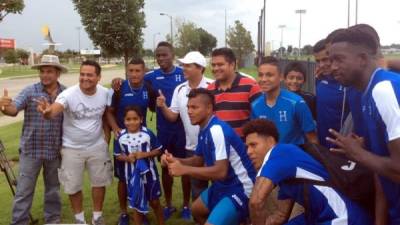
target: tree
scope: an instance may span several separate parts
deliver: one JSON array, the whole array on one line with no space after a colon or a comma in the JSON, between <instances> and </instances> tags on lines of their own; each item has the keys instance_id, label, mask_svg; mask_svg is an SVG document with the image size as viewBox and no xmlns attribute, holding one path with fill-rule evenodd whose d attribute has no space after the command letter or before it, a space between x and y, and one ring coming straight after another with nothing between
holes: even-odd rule
<instances>
[{"instance_id":1,"label":"tree","mask_svg":"<svg viewBox=\"0 0 400 225\"><path fill-rule=\"evenodd\" d=\"M90 38L93 42L95 46L99 46L107 56L124 56L125 65L127 65L130 57L140 55L143 43L143 32L142 30L145 26L145 16L143 10L144 4L144 0L125 0L121 1L109 0L73 0L76 9L81 16L81 20L84 27Z\"/></svg>"},{"instance_id":2,"label":"tree","mask_svg":"<svg viewBox=\"0 0 400 225\"><path fill-rule=\"evenodd\" d=\"M200 42L200 36L197 29L196 25L192 22L182 22L178 27L177 35L176 40L176 53L178 56L182 56L188 52L190 51L199 50Z\"/></svg>"},{"instance_id":3,"label":"tree","mask_svg":"<svg viewBox=\"0 0 400 225\"><path fill-rule=\"evenodd\" d=\"M200 41L199 51L204 55L210 55L213 49L214 48L215 48L217 44L217 40L216 37L209 33L205 30L202 28L198 28L197 31L199 35Z\"/></svg>"},{"instance_id":4,"label":"tree","mask_svg":"<svg viewBox=\"0 0 400 225\"><path fill-rule=\"evenodd\" d=\"M283 46L279 48L278 51L278 52L280 56L284 56L286 52L285 46L284 48Z\"/></svg>"},{"instance_id":5,"label":"tree","mask_svg":"<svg viewBox=\"0 0 400 225\"><path fill-rule=\"evenodd\" d=\"M178 29L175 41L176 45L176 53L178 56L182 56L190 51L200 51L204 55L209 55L214 47L215 48L217 43L217 39L211 34L202 28L198 27L192 22L182 22L177 24ZM168 41L169 36L167 36Z\"/></svg>"},{"instance_id":6,"label":"tree","mask_svg":"<svg viewBox=\"0 0 400 225\"><path fill-rule=\"evenodd\" d=\"M71 58L79 56L79 52L75 50L69 49L68 49L62 53L63 54L59 56L61 57L66 58Z\"/></svg>"},{"instance_id":7,"label":"tree","mask_svg":"<svg viewBox=\"0 0 400 225\"><path fill-rule=\"evenodd\" d=\"M293 52L293 46L291 45L289 45L287 49L288 56L289 54L290 56Z\"/></svg>"},{"instance_id":8,"label":"tree","mask_svg":"<svg viewBox=\"0 0 400 225\"><path fill-rule=\"evenodd\" d=\"M15 50L17 57L22 65L28 65L28 61L30 54L31 53L23 49L17 49Z\"/></svg>"},{"instance_id":9,"label":"tree","mask_svg":"<svg viewBox=\"0 0 400 225\"><path fill-rule=\"evenodd\" d=\"M29 52L23 49L16 49L16 53L18 58L22 60L27 60L29 58L30 54Z\"/></svg>"},{"instance_id":10,"label":"tree","mask_svg":"<svg viewBox=\"0 0 400 225\"><path fill-rule=\"evenodd\" d=\"M242 65L243 59L249 54L254 51L255 47L252 41L250 32L245 29L243 25L240 21L236 20L235 23L234 27L229 27L228 33L227 36L227 42L229 46L234 52L238 60L238 66L241 67Z\"/></svg>"},{"instance_id":11,"label":"tree","mask_svg":"<svg viewBox=\"0 0 400 225\"><path fill-rule=\"evenodd\" d=\"M16 13L20 14L24 8L25 7L24 2L23 0L0 0L0 23L4 18L4 17L11 13L15 14Z\"/></svg>"},{"instance_id":12,"label":"tree","mask_svg":"<svg viewBox=\"0 0 400 225\"><path fill-rule=\"evenodd\" d=\"M15 50L13 49L8 49L10 50L6 50L4 54L4 59L6 63L17 63L18 61L18 56Z\"/></svg>"},{"instance_id":13,"label":"tree","mask_svg":"<svg viewBox=\"0 0 400 225\"><path fill-rule=\"evenodd\" d=\"M144 56L149 57L154 57L154 53L152 49L144 49Z\"/></svg>"},{"instance_id":14,"label":"tree","mask_svg":"<svg viewBox=\"0 0 400 225\"><path fill-rule=\"evenodd\" d=\"M302 55L311 55L313 52L313 46L309 45L305 45L302 49Z\"/></svg>"}]
</instances>

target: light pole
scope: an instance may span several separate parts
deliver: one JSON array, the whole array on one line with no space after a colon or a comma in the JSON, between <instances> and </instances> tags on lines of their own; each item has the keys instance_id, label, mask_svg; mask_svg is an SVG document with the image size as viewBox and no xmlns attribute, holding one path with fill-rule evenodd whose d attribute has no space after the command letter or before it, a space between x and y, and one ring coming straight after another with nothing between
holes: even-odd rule
<instances>
[{"instance_id":1,"label":"light pole","mask_svg":"<svg viewBox=\"0 0 400 225\"><path fill-rule=\"evenodd\" d=\"M350 25L350 0L348 0L348 7L347 5L348 14L347 23L347 27L351 26Z\"/></svg>"},{"instance_id":2,"label":"light pole","mask_svg":"<svg viewBox=\"0 0 400 225\"><path fill-rule=\"evenodd\" d=\"M80 59L80 51L81 47L80 32L81 28L82 27L78 26L76 28L78 32L78 53Z\"/></svg>"},{"instance_id":3,"label":"light pole","mask_svg":"<svg viewBox=\"0 0 400 225\"><path fill-rule=\"evenodd\" d=\"M156 32L158 33L154 33L153 36L153 65L155 68L155 62L156 64L155 60L156 62L155 55L155 47L156 49L155 45L156 47L155 39L157 35L160 35L160 32Z\"/></svg>"},{"instance_id":4,"label":"light pole","mask_svg":"<svg viewBox=\"0 0 400 225\"><path fill-rule=\"evenodd\" d=\"M302 55L301 54L301 40L302 24L302 14L305 14L306 12L306 10L304 9L298 9L300 10L295 10L295 13L300 15L299 19L300 17L299 33L299 41L298 56Z\"/></svg>"},{"instance_id":5,"label":"light pole","mask_svg":"<svg viewBox=\"0 0 400 225\"><path fill-rule=\"evenodd\" d=\"M224 32L225 38L225 47L227 47L227 11L225 7L225 19L224 23L225 21L224 27L225 25L224 29L225 33Z\"/></svg>"},{"instance_id":6,"label":"light pole","mask_svg":"<svg viewBox=\"0 0 400 225\"><path fill-rule=\"evenodd\" d=\"M262 37L263 45L262 43L263 48L262 53L263 51L263 56L267 56L265 54L265 50L266 34L266 0L264 0L263 11L264 15L263 13L263 39Z\"/></svg>"},{"instance_id":7,"label":"light pole","mask_svg":"<svg viewBox=\"0 0 400 225\"><path fill-rule=\"evenodd\" d=\"M168 16L170 19L170 28L171 42L172 47L173 45L173 17L171 15L164 13L160 13L161 16Z\"/></svg>"},{"instance_id":8,"label":"light pole","mask_svg":"<svg viewBox=\"0 0 400 225\"><path fill-rule=\"evenodd\" d=\"M281 29L281 33L280 48L279 50L280 54L281 59L283 55L283 48L282 50L283 44L283 32L285 27L286 29L286 25L279 25L278 28Z\"/></svg>"},{"instance_id":9,"label":"light pole","mask_svg":"<svg viewBox=\"0 0 400 225\"><path fill-rule=\"evenodd\" d=\"M356 0L355 11L355 24L358 24L358 0Z\"/></svg>"}]
</instances>

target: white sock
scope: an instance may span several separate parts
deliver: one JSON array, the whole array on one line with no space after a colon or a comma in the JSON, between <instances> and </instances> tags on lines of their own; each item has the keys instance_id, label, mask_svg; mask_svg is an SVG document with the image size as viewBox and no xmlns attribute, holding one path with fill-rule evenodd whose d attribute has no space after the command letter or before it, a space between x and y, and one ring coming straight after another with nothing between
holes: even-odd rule
<instances>
[{"instance_id":1,"label":"white sock","mask_svg":"<svg viewBox=\"0 0 400 225\"><path fill-rule=\"evenodd\" d=\"M83 210L81 213L75 214L75 219L78 220L85 222L83 221L85 221L84 212Z\"/></svg>"},{"instance_id":2,"label":"white sock","mask_svg":"<svg viewBox=\"0 0 400 225\"><path fill-rule=\"evenodd\" d=\"M93 220L97 220L98 218L102 216L102 211L97 211L99 212L93 211Z\"/></svg>"}]
</instances>

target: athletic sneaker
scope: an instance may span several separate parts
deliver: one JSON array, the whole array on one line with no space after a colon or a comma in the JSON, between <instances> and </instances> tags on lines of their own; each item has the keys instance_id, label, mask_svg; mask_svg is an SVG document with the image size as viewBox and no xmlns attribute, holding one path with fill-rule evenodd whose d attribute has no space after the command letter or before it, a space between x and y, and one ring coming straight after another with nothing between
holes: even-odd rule
<instances>
[{"instance_id":1,"label":"athletic sneaker","mask_svg":"<svg viewBox=\"0 0 400 225\"><path fill-rule=\"evenodd\" d=\"M176 211L176 208L172 206L170 207L164 207L163 212L164 216L164 220L166 220L170 218L172 214Z\"/></svg>"},{"instance_id":2,"label":"athletic sneaker","mask_svg":"<svg viewBox=\"0 0 400 225\"><path fill-rule=\"evenodd\" d=\"M181 214L182 219L186 220L190 220L192 219L191 216L192 218L191 214L191 210L187 207L183 207Z\"/></svg>"},{"instance_id":3,"label":"athletic sneaker","mask_svg":"<svg viewBox=\"0 0 400 225\"><path fill-rule=\"evenodd\" d=\"M124 213L120 215L118 225L129 225L129 215Z\"/></svg>"},{"instance_id":4,"label":"athletic sneaker","mask_svg":"<svg viewBox=\"0 0 400 225\"><path fill-rule=\"evenodd\" d=\"M92 225L105 225L105 222L103 217L101 216L96 220L92 219Z\"/></svg>"}]
</instances>

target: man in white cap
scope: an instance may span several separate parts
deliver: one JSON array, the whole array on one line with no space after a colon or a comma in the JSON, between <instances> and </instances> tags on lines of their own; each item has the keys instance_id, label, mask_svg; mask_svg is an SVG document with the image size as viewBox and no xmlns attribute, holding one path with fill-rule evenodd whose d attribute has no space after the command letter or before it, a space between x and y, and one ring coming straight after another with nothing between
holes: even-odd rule
<instances>
[{"instance_id":1,"label":"man in white cap","mask_svg":"<svg viewBox=\"0 0 400 225\"><path fill-rule=\"evenodd\" d=\"M199 126L192 125L189 118L187 109L188 95L191 89L200 88L205 88L214 81L207 78L203 75L207 65L205 57L199 51L193 51L186 54L184 58L178 60L178 62L182 64L184 75L187 81L177 86L174 91L170 107L167 107L165 98L161 92L160 95L157 99L157 106L161 108L162 112L166 118L172 122L177 120L179 115L183 123L186 139L186 152L185 156L189 157L193 156L196 147L199 130ZM207 188L207 182L194 179L191 182L192 188L192 199L196 199L203 190Z\"/></svg>"},{"instance_id":2,"label":"man in white cap","mask_svg":"<svg viewBox=\"0 0 400 225\"><path fill-rule=\"evenodd\" d=\"M62 122L63 116L60 115L50 120L45 120L42 116L36 109L39 99L45 99L49 102L54 102L55 98L66 88L58 82L61 73L67 72L67 68L60 64L57 56L53 55L43 55L41 59L41 63L33 66L32 69L38 69L40 81L25 88L13 99L9 97L7 89L4 89L4 93L0 100L0 109L3 114L14 117L17 116L18 112L24 110L24 120L19 149L19 174L17 182L17 189L13 204L12 213L12 225L29 225L29 214L35 190L36 182L40 171L43 166L43 178L45 187L44 202L44 221L49 224L54 223L59 223L61 219L61 211L60 186L57 174L57 171L60 166L60 154L61 144Z\"/></svg>"}]
</instances>

